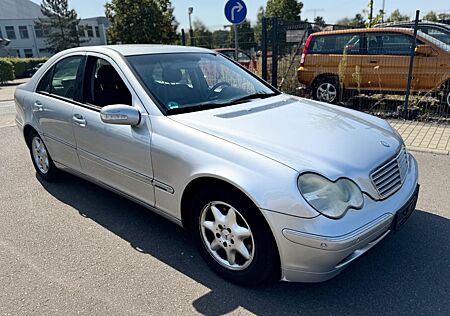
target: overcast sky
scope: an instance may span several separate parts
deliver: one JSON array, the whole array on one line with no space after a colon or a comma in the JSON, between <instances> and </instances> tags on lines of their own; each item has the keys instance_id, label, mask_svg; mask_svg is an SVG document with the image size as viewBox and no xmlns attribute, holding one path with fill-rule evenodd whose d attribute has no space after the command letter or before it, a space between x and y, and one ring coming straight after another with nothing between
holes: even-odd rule
<instances>
[{"instance_id":1,"label":"overcast sky","mask_svg":"<svg viewBox=\"0 0 450 316\"><path fill-rule=\"evenodd\" d=\"M175 8L175 16L181 27L188 29L188 7L194 7L193 19L197 18L201 20L208 26L215 29L227 24L223 11L226 0L172 0L172 3ZM314 13L312 10L317 9L316 15L322 15L327 23L333 23L344 17L352 17L363 9L367 7L368 0L303 0L304 6L301 15L303 19L313 20ZM414 15L416 8L425 13L431 10L450 13L450 0L385 0L385 7L388 14L395 9L399 9L404 14ZM104 5L108 0L69 0L70 6L74 7L82 18L95 16L104 15ZM256 16L258 8L267 2L264 0L245 0L248 8L248 17L252 22L256 21ZM382 0L375 0L374 3L376 12L382 7ZM42 2L39 0L31 0L37 3Z\"/></svg>"}]
</instances>

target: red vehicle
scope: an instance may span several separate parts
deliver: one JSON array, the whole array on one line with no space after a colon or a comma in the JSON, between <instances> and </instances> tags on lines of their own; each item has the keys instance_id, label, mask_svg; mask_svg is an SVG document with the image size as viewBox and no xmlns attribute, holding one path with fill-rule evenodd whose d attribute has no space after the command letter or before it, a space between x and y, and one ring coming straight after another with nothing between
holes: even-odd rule
<instances>
[{"instance_id":1,"label":"red vehicle","mask_svg":"<svg viewBox=\"0 0 450 316\"><path fill-rule=\"evenodd\" d=\"M256 70L257 66L256 60L251 57L246 53L240 50L238 50L238 63L250 70ZM232 60L236 60L235 57L235 49L233 48L220 48L218 49L213 49L216 51L232 59Z\"/></svg>"}]
</instances>

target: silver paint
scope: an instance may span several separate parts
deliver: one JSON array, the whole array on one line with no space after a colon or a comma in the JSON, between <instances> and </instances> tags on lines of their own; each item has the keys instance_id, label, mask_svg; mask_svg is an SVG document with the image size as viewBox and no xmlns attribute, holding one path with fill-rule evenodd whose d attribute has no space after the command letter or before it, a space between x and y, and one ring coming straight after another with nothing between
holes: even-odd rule
<instances>
[{"instance_id":1,"label":"silver paint","mask_svg":"<svg viewBox=\"0 0 450 316\"><path fill-rule=\"evenodd\" d=\"M42 136L49 153L57 166L84 177L138 202L181 225L181 200L188 185L197 179L206 178L220 179L234 186L249 197L259 209L271 228L280 255L282 280L316 282L331 278L386 235L394 215L412 195L418 181L417 164L410 154L405 179L400 189L386 199L380 197L370 178L371 173L395 157L404 142L385 120L344 108L282 94L271 98L256 100L228 107L170 116L164 116L130 69L123 56L140 54L198 52L214 53L205 49L176 46L146 45L111 46L75 48L55 55L24 85L16 89L17 119L19 131L30 125ZM40 79L49 68L65 56L87 54L107 59L119 73L132 95L133 107L139 111L141 118L138 126L105 124L98 110L67 102L34 92ZM304 172L315 172L333 181L343 176L353 180L364 192L364 207L359 210L350 209L340 220L332 220L321 215L305 202L297 187L298 175ZM380 146L380 141L386 142L390 147Z\"/></svg>"}]
</instances>

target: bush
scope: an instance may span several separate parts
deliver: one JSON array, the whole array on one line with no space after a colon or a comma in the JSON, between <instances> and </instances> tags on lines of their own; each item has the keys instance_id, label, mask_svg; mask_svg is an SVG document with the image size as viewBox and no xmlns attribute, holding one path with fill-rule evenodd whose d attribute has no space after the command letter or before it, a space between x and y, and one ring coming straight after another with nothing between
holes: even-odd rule
<instances>
[{"instance_id":1,"label":"bush","mask_svg":"<svg viewBox=\"0 0 450 316\"><path fill-rule=\"evenodd\" d=\"M14 72L14 68L12 63L6 60L1 60L0 58L0 83L4 83L4 82L13 80L15 79Z\"/></svg>"},{"instance_id":2,"label":"bush","mask_svg":"<svg viewBox=\"0 0 450 316\"><path fill-rule=\"evenodd\" d=\"M47 61L48 58L27 58L11 57L7 57L5 58L0 58L0 60L4 60L8 61L13 64L14 70L15 78L21 78L23 77L26 70L32 68L38 64Z\"/></svg>"}]
</instances>

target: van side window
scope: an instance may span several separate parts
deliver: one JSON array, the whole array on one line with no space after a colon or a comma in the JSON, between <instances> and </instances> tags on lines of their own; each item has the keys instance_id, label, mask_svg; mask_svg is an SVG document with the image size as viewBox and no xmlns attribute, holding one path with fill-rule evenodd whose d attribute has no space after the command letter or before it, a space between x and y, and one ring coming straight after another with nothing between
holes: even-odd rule
<instances>
[{"instance_id":1,"label":"van side window","mask_svg":"<svg viewBox=\"0 0 450 316\"><path fill-rule=\"evenodd\" d=\"M86 67L84 91L84 102L100 107L107 106L105 105L119 104L132 105L132 97L130 92L118 73L110 63L103 59L91 56L88 59Z\"/></svg>"},{"instance_id":2,"label":"van side window","mask_svg":"<svg viewBox=\"0 0 450 316\"><path fill-rule=\"evenodd\" d=\"M405 34L397 33L393 33L376 32L372 33L367 33L367 54L393 55L409 55L411 50L412 41L411 40L411 36Z\"/></svg>"},{"instance_id":3,"label":"van side window","mask_svg":"<svg viewBox=\"0 0 450 316\"><path fill-rule=\"evenodd\" d=\"M355 34L350 33L348 34L326 35L317 36L313 36L310 43L308 53L315 54L358 54L360 53L361 45L360 34Z\"/></svg>"}]
</instances>

